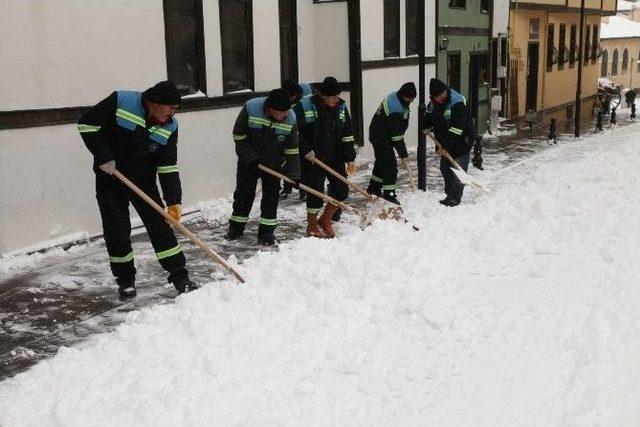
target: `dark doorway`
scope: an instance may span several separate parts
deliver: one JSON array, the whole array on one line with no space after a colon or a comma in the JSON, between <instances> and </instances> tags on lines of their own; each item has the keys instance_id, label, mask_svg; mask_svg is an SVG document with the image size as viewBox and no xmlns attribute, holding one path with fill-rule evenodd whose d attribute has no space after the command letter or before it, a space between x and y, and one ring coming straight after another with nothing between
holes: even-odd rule
<instances>
[{"instance_id":1,"label":"dark doorway","mask_svg":"<svg viewBox=\"0 0 640 427\"><path fill-rule=\"evenodd\" d=\"M485 83L488 83L489 75L489 57L487 53L476 53L470 55L469 72L469 100L468 104L470 107L473 117L477 124L480 89Z\"/></svg>"},{"instance_id":2,"label":"dark doorway","mask_svg":"<svg viewBox=\"0 0 640 427\"><path fill-rule=\"evenodd\" d=\"M447 58L447 83L449 87L459 92L461 91L461 55L459 51L454 53L448 53Z\"/></svg>"},{"instance_id":3,"label":"dark doorway","mask_svg":"<svg viewBox=\"0 0 640 427\"><path fill-rule=\"evenodd\" d=\"M537 111L538 81L539 57L539 42L529 42L528 46L527 57L526 105L526 111Z\"/></svg>"},{"instance_id":4,"label":"dark doorway","mask_svg":"<svg viewBox=\"0 0 640 427\"><path fill-rule=\"evenodd\" d=\"M298 82L298 57L297 34L297 15L296 0L279 0L280 43L280 53L281 81L283 82L288 79Z\"/></svg>"}]
</instances>

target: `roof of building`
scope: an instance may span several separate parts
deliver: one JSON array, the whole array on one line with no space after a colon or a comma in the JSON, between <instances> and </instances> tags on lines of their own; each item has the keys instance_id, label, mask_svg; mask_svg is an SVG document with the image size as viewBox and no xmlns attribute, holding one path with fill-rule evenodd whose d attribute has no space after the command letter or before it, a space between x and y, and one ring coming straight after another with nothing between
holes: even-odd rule
<instances>
[{"instance_id":1,"label":"roof of building","mask_svg":"<svg viewBox=\"0 0 640 427\"><path fill-rule=\"evenodd\" d=\"M601 27L601 39L624 38L640 38L640 22L633 20L626 15L618 14L608 18L608 23L603 20Z\"/></svg>"},{"instance_id":2,"label":"roof of building","mask_svg":"<svg viewBox=\"0 0 640 427\"><path fill-rule=\"evenodd\" d=\"M618 0L617 5L618 12L619 11L630 11L633 7L634 4L640 4L634 0L635 1L623 0Z\"/></svg>"}]
</instances>

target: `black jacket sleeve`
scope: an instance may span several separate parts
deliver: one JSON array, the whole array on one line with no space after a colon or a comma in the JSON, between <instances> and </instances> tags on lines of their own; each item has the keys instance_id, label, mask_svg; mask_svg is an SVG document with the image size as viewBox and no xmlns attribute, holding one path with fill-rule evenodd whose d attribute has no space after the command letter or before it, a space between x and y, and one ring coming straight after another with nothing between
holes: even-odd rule
<instances>
[{"instance_id":1,"label":"black jacket sleeve","mask_svg":"<svg viewBox=\"0 0 640 427\"><path fill-rule=\"evenodd\" d=\"M353 162L356 157L356 153L354 145L355 141L353 134L352 126L350 116L348 109L345 109L345 121L342 128L341 143L342 156L345 162Z\"/></svg>"},{"instance_id":2,"label":"black jacket sleeve","mask_svg":"<svg viewBox=\"0 0 640 427\"><path fill-rule=\"evenodd\" d=\"M459 152L461 148L465 143L463 134L465 130L467 122L467 108L463 102L459 102L452 107L451 112L451 116L448 130L440 144L449 152Z\"/></svg>"},{"instance_id":3,"label":"black jacket sleeve","mask_svg":"<svg viewBox=\"0 0 640 427\"><path fill-rule=\"evenodd\" d=\"M252 146L248 137L248 113L246 107L243 107L236 120L233 130L233 137L235 145L235 151L240 161L244 163L251 163L258 160L258 156Z\"/></svg>"},{"instance_id":4,"label":"black jacket sleeve","mask_svg":"<svg viewBox=\"0 0 640 427\"><path fill-rule=\"evenodd\" d=\"M105 135L105 130L113 125L114 123L117 106L117 93L114 92L91 108L80 117L77 126L81 136L86 146L93 155L97 166L115 159L109 142Z\"/></svg>"},{"instance_id":5,"label":"black jacket sleeve","mask_svg":"<svg viewBox=\"0 0 640 427\"><path fill-rule=\"evenodd\" d=\"M298 129L295 124L290 134L284 142L284 154L285 162L283 168L283 173L292 179L296 180L300 179L300 157L298 137Z\"/></svg>"},{"instance_id":6,"label":"black jacket sleeve","mask_svg":"<svg viewBox=\"0 0 640 427\"><path fill-rule=\"evenodd\" d=\"M156 157L157 171L162 189L165 202L169 206L176 204L181 204L182 191L177 162L177 152L178 130L176 129L172 134L168 141L167 145L163 147L157 152Z\"/></svg>"},{"instance_id":7,"label":"black jacket sleeve","mask_svg":"<svg viewBox=\"0 0 640 427\"><path fill-rule=\"evenodd\" d=\"M313 133L311 129L313 125L306 123L304 109L300 102L293 108L296 115L298 134L298 141L300 153L300 158L304 158L307 154L313 150L312 143Z\"/></svg>"},{"instance_id":8,"label":"black jacket sleeve","mask_svg":"<svg viewBox=\"0 0 640 427\"><path fill-rule=\"evenodd\" d=\"M400 158L404 158L408 157L408 154L404 137L407 127L407 122L404 118L404 115L400 113L393 113L388 117L388 121L390 140L393 146L398 154Z\"/></svg>"}]
</instances>

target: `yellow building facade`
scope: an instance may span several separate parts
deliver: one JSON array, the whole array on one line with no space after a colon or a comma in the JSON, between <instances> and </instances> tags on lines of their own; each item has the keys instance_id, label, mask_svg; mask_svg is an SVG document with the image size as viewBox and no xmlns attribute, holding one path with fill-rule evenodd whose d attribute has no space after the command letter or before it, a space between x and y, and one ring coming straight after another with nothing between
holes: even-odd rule
<instances>
[{"instance_id":1,"label":"yellow building facade","mask_svg":"<svg viewBox=\"0 0 640 427\"><path fill-rule=\"evenodd\" d=\"M600 24L603 16L616 15L616 0L585 0L584 40L582 53L579 48L580 40L580 0L536 0L522 1L510 0L509 37L509 83L508 116L512 119L521 119L535 112L537 117L557 114L571 121L576 97L579 61L583 64L581 92L583 117L591 116L596 95L600 73L599 59L602 54L600 43Z\"/></svg>"}]
</instances>

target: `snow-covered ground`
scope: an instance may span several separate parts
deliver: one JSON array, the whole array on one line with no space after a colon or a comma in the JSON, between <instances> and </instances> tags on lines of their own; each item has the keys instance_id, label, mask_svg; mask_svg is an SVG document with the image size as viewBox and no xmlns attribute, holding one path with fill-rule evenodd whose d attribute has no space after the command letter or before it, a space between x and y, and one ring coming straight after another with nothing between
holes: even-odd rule
<instances>
[{"instance_id":1,"label":"snow-covered ground","mask_svg":"<svg viewBox=\"0 0 640 427\"><path fill-rule=\"evenodd\" d=\"M394 222L377 222L363 231L354 226L341 226L342 236L334 240L304 239L284 244L278 252L261 252L241 264L247 284L220 281L177 299L176 303L135 311L114 333L102 335L81 348L61 349L58 355L0 384L0 426L143 426L274 425L583 426L640 426L640 214L640 175L637 164L640 153L640 125L631 125L578 141L567 142L496 174L481 174L493 190L454 210L437 204L438 193L404 196L406 216L422 230Z\"/></svg>"}]
</instances>

